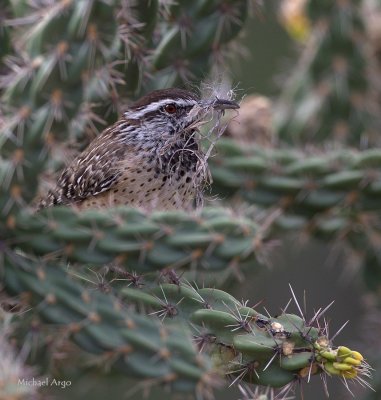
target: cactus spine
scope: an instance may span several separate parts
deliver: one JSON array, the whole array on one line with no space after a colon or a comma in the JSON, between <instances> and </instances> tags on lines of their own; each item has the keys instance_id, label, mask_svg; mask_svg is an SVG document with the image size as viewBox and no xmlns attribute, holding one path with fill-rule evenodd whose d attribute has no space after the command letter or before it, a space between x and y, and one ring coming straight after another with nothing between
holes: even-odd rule
<instances>
[{"instance_id":1,"label":"cactus spine","mask_svg":"<svg viewBox=\"0 0 381 400\"><path fill-rule=\"evenodd\" d=\"M215 271L227 269L233 265L243 266L248 265L253 268L256 253L260 254L263 243L262 231L248 218L232 218L232 212L219 208L207 208L199 215L188 215L183 212L158 212L147 215L140 211L132 209L94 210L79 213L72 209L63 207L56 207L36 214L20 213L8 230L9 239L14 238L16 248L42 256L52 254L59 255L70 262L89 263L97 267L112 262L125 266L127 270L141 273L168 268L179 268L189 266L202 270Z\"/></svg>"},{"instance_id":2,"label":"cactus spine","mask_svg":"<svg viewBox=\"0 0 381 400\"><path fill-rule=\"evenodd\" d=\"M61 334L73 340L79 347L103 360L124 373L137 378L154 378L157 384L166 383L175 390L200 391L213 389L213 372L207 359L199 354L192 342L189 330L182 324L165 327L155 318L138 314L127 309L117 298L98 291L87 290L68 276L67 270L57 265L39 262L13 255L4 259L4 282L9 293L14 294L29 293L29 303L35 306L34 310L40 318L61 328Z\"/></svg>"},{"instance_id":3,"label":"cactus spine","mask_svg":"<svg viewBox=\"0 0 381 400\"><path fill-rule=\"evenodd\" d=\"M63 326L67 335L86 351L111 359L114 366L136 377L155 378L159 382L166 382L176 389L209 391L219 383L217 375L230 377L234 381L243 381L273 387L283 387L311 374L328 374L354 379L369 375L369 369L361 354L346 347L333 348L323 329L308 325L305 319L292 314L283 313L275 318L265 316L223 291L209 288L200 289L184 283L151 285L112 286L111 280L109 289L91 290L80 285L74 278L80 276L59 266L42 261L38 262L13 255L5 257L4 283L11 294L30 296L29 301L36 305L35 312L46 321ZM133 304L143 307L144 312L139 314L124 307ZM210 357L200 356L191 342L191 335L202 353L206 353ZM313 322L318 324L320 312L313 317ZM159 317L165 324L159 323Z\"/></svg>"}]
</instances>

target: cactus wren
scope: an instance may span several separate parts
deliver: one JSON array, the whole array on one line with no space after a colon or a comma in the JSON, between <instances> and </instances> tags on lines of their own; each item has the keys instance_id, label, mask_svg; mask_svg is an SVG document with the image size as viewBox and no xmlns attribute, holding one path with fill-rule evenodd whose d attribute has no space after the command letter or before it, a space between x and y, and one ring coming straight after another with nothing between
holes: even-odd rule
<instances>
[{"instance_id":1,"label":"cactus wren","mask_svg":"<svg viewBox=\"0 0 381 400\"><path fill-rule=\"evenodd\" d=\"M212 110L238 109L238 104L232 101L215 98L211 100L201 100L193 92L173 88L154 91L133 104L116 123L103 131L61 174L54 190L50 191L40 203L40 208L63 204L77 205L80 209L91 208L102 208L121 205L127 205L150 209L190 209L199 195L206 177L206 172L202 162L204 158L197 137L197 127Z\"/></svg>"}]
</instances>

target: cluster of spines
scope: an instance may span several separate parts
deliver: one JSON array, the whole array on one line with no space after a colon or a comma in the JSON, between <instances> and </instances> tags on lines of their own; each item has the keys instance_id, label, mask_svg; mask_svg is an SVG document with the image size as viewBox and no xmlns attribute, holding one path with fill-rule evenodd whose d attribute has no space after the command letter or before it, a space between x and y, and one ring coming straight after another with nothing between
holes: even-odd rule
<instances>
[{"instance_id":1,"label":"cluster of spines","mask_svg":"<svg viewBox=\"0 0 381 400\"><path fill-rule=\"evenodd\" d=\"M376 57L379 42L374 35L370 14L364 14L365 0L335 1L303 0L299 2L284 2L290 4L287 25L295 33L309 34L297 67L287 83L274 111L275 130L281 140L298 144L297 152L286 148L260 149L246 151L228 143L222 147L226 153L216 161L214 168L215 192L223 191L262 207L278 207L281 216L273 223L273 228L321 239L345 251L348 268L360 269L368 289L379 294L381 278L381 260L379 248L380 226L380 211L381 153L379 148L379 86L375 83L379 74ZM340 146L339 150L332 151L332 141L360 148L372 148L363 152ZM379 2L372 2L372 15L379 13ZM322 143L323 147L306 149L305 144ZM295 4L300 6L295 14ZM251 131L254 141L256 136Z\"/></svg>"},{"instance_id":2,"label":"cluster of spines","mask_svg":"<svg viewBox=\"0 0 381 400\"><path fill-rule=\"evenodd\" d=\"M207 358L199 354L192 342L192 338L188 328L183 323L172 326L163 326L158 319L152 316L145 316L132 311L116 297L97 291L88 290L70 277L70 271L59 265L45 263L41 261L26 259L21 256L6 256L4 262L4 283L9 294L26 296L29 305L34 305L34 311L41 320L53 324L60 330L60 341L64 337L72 340L85 351L94 355L105 364L139 379L150 379L157 384L166 384L175 390L198 391L209 391L218 383L218 379L213 380L213 370Z\"/></svg>"},{"instance_id":3,"label":"cluster of spines","mask_svg":"<svg viewBox=\"0 0 381 400\"><path fill-rule=\"evenodd\" d=\"M84 146L99 131L112 122L120 115L126 105L125 97L134 97L140 91L143 78L146 83L145 90L166 85L181 85L191 76L199 79L212 65L209 54L221 50L237 35L245 20L248 6L246 0L235 2L225 0L218 4L214 1L178 2L165 7L156 0L132 1L126 0L114 1L61 0L53 3L22 1L12 3L13 23L10 17L9 22L13 48L7 62L9 73L1 79L4 120L0 127L1 139L0 175L3 181L0 187L0 208L5 216L14 215L34 198L38 184L38 176L64 162L64 153L57 152L61 142L71 140L80 141ZM54 163L50 158L54 150ZM193 40L188 40L191 32Z\"/></svg>"},{"instance_id":4,"label":"cluster of spines","mask_svg":"<svg viewBox=\"0 0 381 400\"><path fill-rule=\"evenodd\" d=\"M327 240L339 238L341 242L345 241L354 252L370 251L377 254L377 240L379 229L378 219L381 176L381 151L377 149L360 151L343 149L320 152L270 148L242 147L230 140L221 140L218 145L218 157L213 158L211 166L214 182L214 190L227 196L234 196L261 207L280 209L279 216L273 224L272 228L286 231L303 232L308 235Z\"/></svg>"},{"instance_id":5,"label":"cluster of spines","mask_svg":"<svg viewBox=\"0 0 381 400\"><path fill-rule=\"evenodd\" d=\"M8 292L28 300L40 318L61 327L62 331L85 351L94 354L125 372L141 378L150 378L169 385L178 390L209 391L221 381L217 375L230 377L231 383L246 382L273 387L286 387L288 392L296 381L313 375L326 373L364 382L362 376L369 376L368 367L360 354L345 347L334 349L326 336L326 327L320 328L318 322L324 311L319 310L309 323L302 317L284 312L276 317L264 316L246 303L241 303L228 293L212 288L198 288L180 280L175 283L157 283L147 280L128 286L115 279L110 281L110 290L93 290L79 283L78 278L86 279L86 274L81 274L46 261L26 259L20 255L6 255L4 269L4 282ZM192 337L202 355L199 355L191 341ZM136 310L131 309L132 304L136 304Z\"/></svg>"},{"instance_id":6,"label":"cluster of spines","mask_svg":"<svg viewBox=\"0 0 381 400\"><path fill-rule=\"evenodd\" d=\"M99 103L109 100L113 105L119 94L118 83L122 83L126 76L114 58L119 42L133 47L129 48L132 55L128 75L135 70L135 77L152 75L148 87L158 87L162 81L178 83L186 76L197 76L204 66L211 47L215 56L221 51L221 45L232 38L239 31L246 13L246 2L227 1L222 4L212 1L180 2L181 8L168 4L162 21L156 21L156 1L129 3L132 7L143 7L135 10L134 18L119 23L121 28L114 32L116 14L110 9L117 6L119 2L91 2L107 12L87 13L86 7L90 2L58 1L54 10L49 8L45 23L34 26L30 31L31 35L24 33L18 44L22 59L10 63L11 74L4 80L4 87L9 86L3 98L8 117L2 127L3 139L0 163L0 174L2 185L0 189L0 208L3 214L9 216L6 226L1 226L1 233L7 236L15 252L22 248L27 249L25 242L21 237L20 220L24 219L33 226L26 230L32 234L34 226L45 227L43 215L41 225L26 213L14 218L19 208L24 208L36 192L38 174L46 170L50 149L71 132L77 138L82 136L86 126L92 123L99 124L98 113L111 120L116 110L108 109L106 113ZM60 35L60 18L72 20L67 26L79 30L87 42L88 49L81 61L91 64L85 73L81 73L81 67L71 61L72 43L77 51L81 47L81 41L74 35L65 43L66 36L56 40L55 29ZM195 31L201 35L193 43L200 46L196 49L188 48L191 43L187 39L189 25L182 23L196 17L198 21L203 18L210 26L223 28L227 35L208 34L207 23ZM202 235L195 239L188 236L185 243L178 244L183 250L181 256L176 258L182 264L197 240L206 239ZM14 14L21 22L24 15L37 10L30 9L28 1L15 2ZM148 42L156 24L163 33L162 38L150 49L157 48L151 59ZM46 235L35 239L41 246L46 239L46 249L36 251L40 254L50 253L57 243L48 242ZM179 49L182 62L178 65L168 52L173 45ZM112 234L111 239L103 242L114 247L110 250L113 256L121 251ZM75 87L79 81L85 85L73 96L64 94L66 89ZM73 232L66 231L67 238L59 237L67 245L73 238ZM244 241L240 235L232 248L235 253ZM83 239L88 250L87 233L81 238L77 236L73 239L78 245ZM347 179L341 175L345 185L358 179L350 173ZM136 90L137 78L124 87L131 91ZM58 88L49 86L57 77L63 86ZM286 182L281 180L274 186L282 191ZM138 37L142 40L137 44L131 42L131 37ZM74 228L64 224L59 234L65 236L65 227ZM164 256L169 247L163 247L159 253ZM124 14L122 9L119 21L131 14ZM105 27L105 32L96 28L98 23ZM89 262L88 251L82 261ZM102 213L95 212L93 216L96 220ZM103 35L110 27L112 35ZM140 35L128 35L133 29ZM31 246L28 250L34 252L38 247ZM230 251L231 247L229 242L224 249ZM229 255L225 263L235 259ZM371 195L377 195L377 182L374 191ZM209 248L205 249L205 254L209 257ZM171 26L171 21L176 21L176 26ZM248 248L252 251L253 241ZM51 233L51 226L45 232ZM108 230L103 225L101 231ZM99 253L104 255L104 247ZM297 220L290 218L289 223ZM50 221L54 225L54 216ZM167 266L172 263L162 262ZM69 255L72 249L68 246ZM104 46L106 42L111 46Z\"/></svg>"},{"instance_id":7,"label":"cluster of spines","mask_svg":"<svg viewBox=\"0 0 381 400\"><path fill-rule=\"evenodd\" d=\"M322 151L318 149L298 149L266 147L262 148L257 145L248 145L244 148L232 140L221 139L217 145L217 156L211 160L211 166L216 192L232 196L237 194L246 201L266 207L271 206L277 206L309 219L317 213L327 214L332 210L342 207L347 212L349 207L359 212L364 211L377 211L379 207L378 199L380 194L381 170L381 150L376 148L362 151L350 149L342 149L327 151Z\"/></svg>"},{"instance_id":8,"label":"cluster of spines","mask_svg":"<svg viewBox=\"0 0 381 400\"><path fill-rule=\"evenodd\" d=\"M9 243L14 239L16 248L40 256L56 255L69 262L85 263L100 267L107 263L117 263L128 271L152 272L166 268L180 268L189 267L194 270L211 272L224 270L232 272L237 268L249 265L252 270L257 263L256 256L261 254L265 246L263 233L250 218L234 216L231 211L221 208L206 208L198 215L188 215L184 212L159 212L148 214L136 209L123 208L110 210L92 210L78 213L74 208L56 207L33 214L26 212L19 214L8 227Z\"/></svg>"},{"instance_id":9,"label":"cluster of spines","mask_svg":"<svg viewBox=\"0 0 381 400\"><path fill-rule=\"evenodd\" d=\"M266 316L249 307L246 302L241 303L226 292L212 288L199 288L181 280L172 279L177 275L173 272L165 276L165 280L172 283L154 283L146 281L118 289L118 297L130 304L134 304L149 315L157 316L170 325L180 320L190 323L194 338L200 350L209 354L215 367L231 378L232 384L243 381L273 387L292 387L292 383L300 379L309 379L313 374L335 375L348 379L356 379L366 386L363 376L370 377L370 370L360 354L345 347L333 348L327 337L327 326L320 326L320 320L328 308L318 311L308 323L305 317L283 312L276 317Z\"/></svg>"},{"instance_id":10,"label":"cluster of spines","mask_svg":"<svg viewBox=\"0 0 381 400\"><path fill-rule=\"evenodd\" d=\"M62 140L67 140L71 136L85 135L86 127L96 125L101 119L92 119L96 114L90 109L99 101L110 102L110 85L113 81L110 75L111 62L118 56L120 48L117 26L114 16L115 4L98 1L93 2L81 1L62 0L52 3L13 2L14 26L10 31L15 55L8 59L9 74L3 77L2 82L3 87L2 104L5 110L4 122L1 126L1 134L3 138L1 145L1 174L6 178L2 180L0 202L3 216L15 214L19 208L23 208L34 198L38 184L38 175L46 170L50 152Z\"/></svg>"},{"instance_id":11,"label":"cluster of spines","mask_svg":"<svg viewBox=\"0 0 381 400\"><path fill-rule=\"evenodd\" d=\"M152 218L134 210L89 213L80 223L78 213L68 209L56 209L33 216L27 209L36 195L40 174L48 175L62 164L69 148L63 142L79 141L82 147L105 125L110 124L121 113L126 95L130 100L141 91L160 86L166 74L173 72L174 79L165 83L180 84L189 76L200 76L212 66L210 54L217 55L240 30L246 16L247 0L179 2L180 9L171 4L152 0L143 1L63 0L52 2L10 1L7 31L1 31L2 43L11 43L5 65L8 73L1 78L1 102L2 106L0 176L0 206L3 223L1 227L1 250L8 254L2 261L2 287L15 294L27 291L32 295L31 300L40 316L52 322L67 324L67 335L91 352L121 357L120 365L124 370L165 383L178 390L209 391L215 382L209 374L210 368L194 350L183 327L163 328L154 317L147 317L126 311L123 315L129 323L124 331L119 324L121 316L116 299L99 292L86 293L80 285L68 281L63 268L46 266L32 257L62 249L66 259L86 263L94 262L94 269L108 261L115 261L127 269L123 272L136 283L141 277L130 270L156 271L170 265L196 265L206 269L220 269L243 260L242 245L247 249L245 257L252 260L255 244L256 226L248 221L230 224L227 213L222 211L197 217L165 213ZM168 56L168 37L177 40L172 34L175 29L185 38L191 31L196 40L182 42L177 60ZM37 246L25 247L24 234L35 236ZM228 33L214 35L211 31L218 26ZM186 33L182 23L185 13L188 19ZM49 232L58 235L50 242ZM181 59L182 69L177 69L176 63ZM133 344L131 355L126 341ZM122 222L127 216L129 224ZM217 234L218 225L223 232Z\"/></svg>"},{"instance_id":12,"label":"cluster of spines","mask_svg":"<svg viewBox=\"0 0 381 400\"><path fill-rule=\"evenodd\" d=\"M361 268L366 283L372 291L378 291L381 282L378 239L380 235L379 209L381 174L381 152L378 148L362 151L342 149L321 152L294 150L283 148L274 148L242 147L230 140L221 140L218 145L218 156L212 159L211 169L214 181L214 190L226 197L235 197L263 208L277 209L277 214L267 234L268 239L274 239L282 232L293 232L337 244L344 248L348 256L348 261Z\"/></svg>"},{"instance_id":13,"label":"cluster of spines","mask_svg":"<svg viewBox=\"0 0 381 400\"><path fill-rule=\"evenodd\" d=\"M156 78L149 83L150 88L160 88L164 85L177 86L190 81L199 81L205 78L205 70L209 70L212 66L221 65L226 58L227 45L240 31L247 16L248 10L248 2L244 0L235 1L231 0L225 0L220 2L199 0L193 1L181 0L168 5L161 25L165 32L153 53L153 64Z\"/></svg>"}]
</instances>

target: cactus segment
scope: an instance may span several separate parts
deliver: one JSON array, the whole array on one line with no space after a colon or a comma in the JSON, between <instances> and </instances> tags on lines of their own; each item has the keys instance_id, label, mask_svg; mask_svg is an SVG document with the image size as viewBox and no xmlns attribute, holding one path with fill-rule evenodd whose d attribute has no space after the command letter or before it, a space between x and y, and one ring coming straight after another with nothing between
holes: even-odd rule
<instances>
[{"instance_id":1,"label":"cactus segment","mask_svg":"<svg viewBox=\"0 0 381 400\"><path fill-rule=\"evenodd\" d=\"M24 239L17 241L16 247L41 256L54 253L71 262L78 262L101 266L107 263L115 263L125 267L128 271L151 272L165 268L179 268L191 265L202 270L216 271L228 268L232 263L243 266L250 265L252 269L257 265L256 254L260 249L262 236L258 235L257 224L244 217L231 219L229 211L219 208L205 208L200 215L189 215L183 212L161 212L149 214L134 209L122 208L111 210L91 210L78 214L76 210L63 207L54 207L35 214L20 213L9 228L9 235Z\"/></svg>"},{"instance_id":2,"label":"cactus segment","mask_svg":"<svg viewBox=\"0 0 381 400\"><path fill-rule=\"evenodd\" d=\"M163 284L140 288L129 287L121 290L121 297L124 301L141 306L150 315L158 315L163 321L171 326L176 320L188 321L193 331L193 335L201 350L209 353L216 367L223 368L225 373L234 379L276 388L285 386L298 379L313 375L326 373L352 379L360 379L362 375L369 376L369 367L364 360L362 355L343 346L336 348L332 347L332 343L327 339L325 330L314 326L309 326L305 319L293 314L283 313L276 317L266 317L222 291L207 288L199 289L181 281L177 284Z\"/></svg>"},{"instance_id":3,"label":"cactus segment","mask_svg":"<svg viewBox=\"0 0 381 400\"><path fill-rule=\"evenodd\" d=\"M206 390L211 390L218 382L207 357L200 355L192 342L192 338L188 328L183 324L172 326L163 326L157 318L138 314L125 308L117 298L98 291L89 291L72 278L66 269L54 264L47 264L18 256L5 258L2 272L4 277L3 282L9 294L27 296L30 305L34 305L34 313L45 321L61 328L61 335L66 335L85 351L110 360L114 368L134 377L156 379L158 383L166 383L175 390L185 387L187 391L200 391L204 385Z\"/></svg>"}]
</instances>

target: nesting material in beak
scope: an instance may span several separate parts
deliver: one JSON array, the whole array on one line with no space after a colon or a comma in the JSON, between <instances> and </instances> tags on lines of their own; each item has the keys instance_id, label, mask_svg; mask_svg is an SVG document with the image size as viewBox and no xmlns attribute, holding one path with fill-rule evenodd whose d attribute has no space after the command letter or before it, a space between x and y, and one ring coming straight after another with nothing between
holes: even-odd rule
<instances>
[{"instance_id":1,"label":"nesting material in beak","mask_svg":"<svg viewBox=\"0 0 381 400\"><path fill-rule=\"evenodd\" d=\"M238 109L240 108L239 104L233 101L222 99L216 98L213 103L213 108L216 110L224 111L228 109Z\"/></svg>"}]
</instances>

